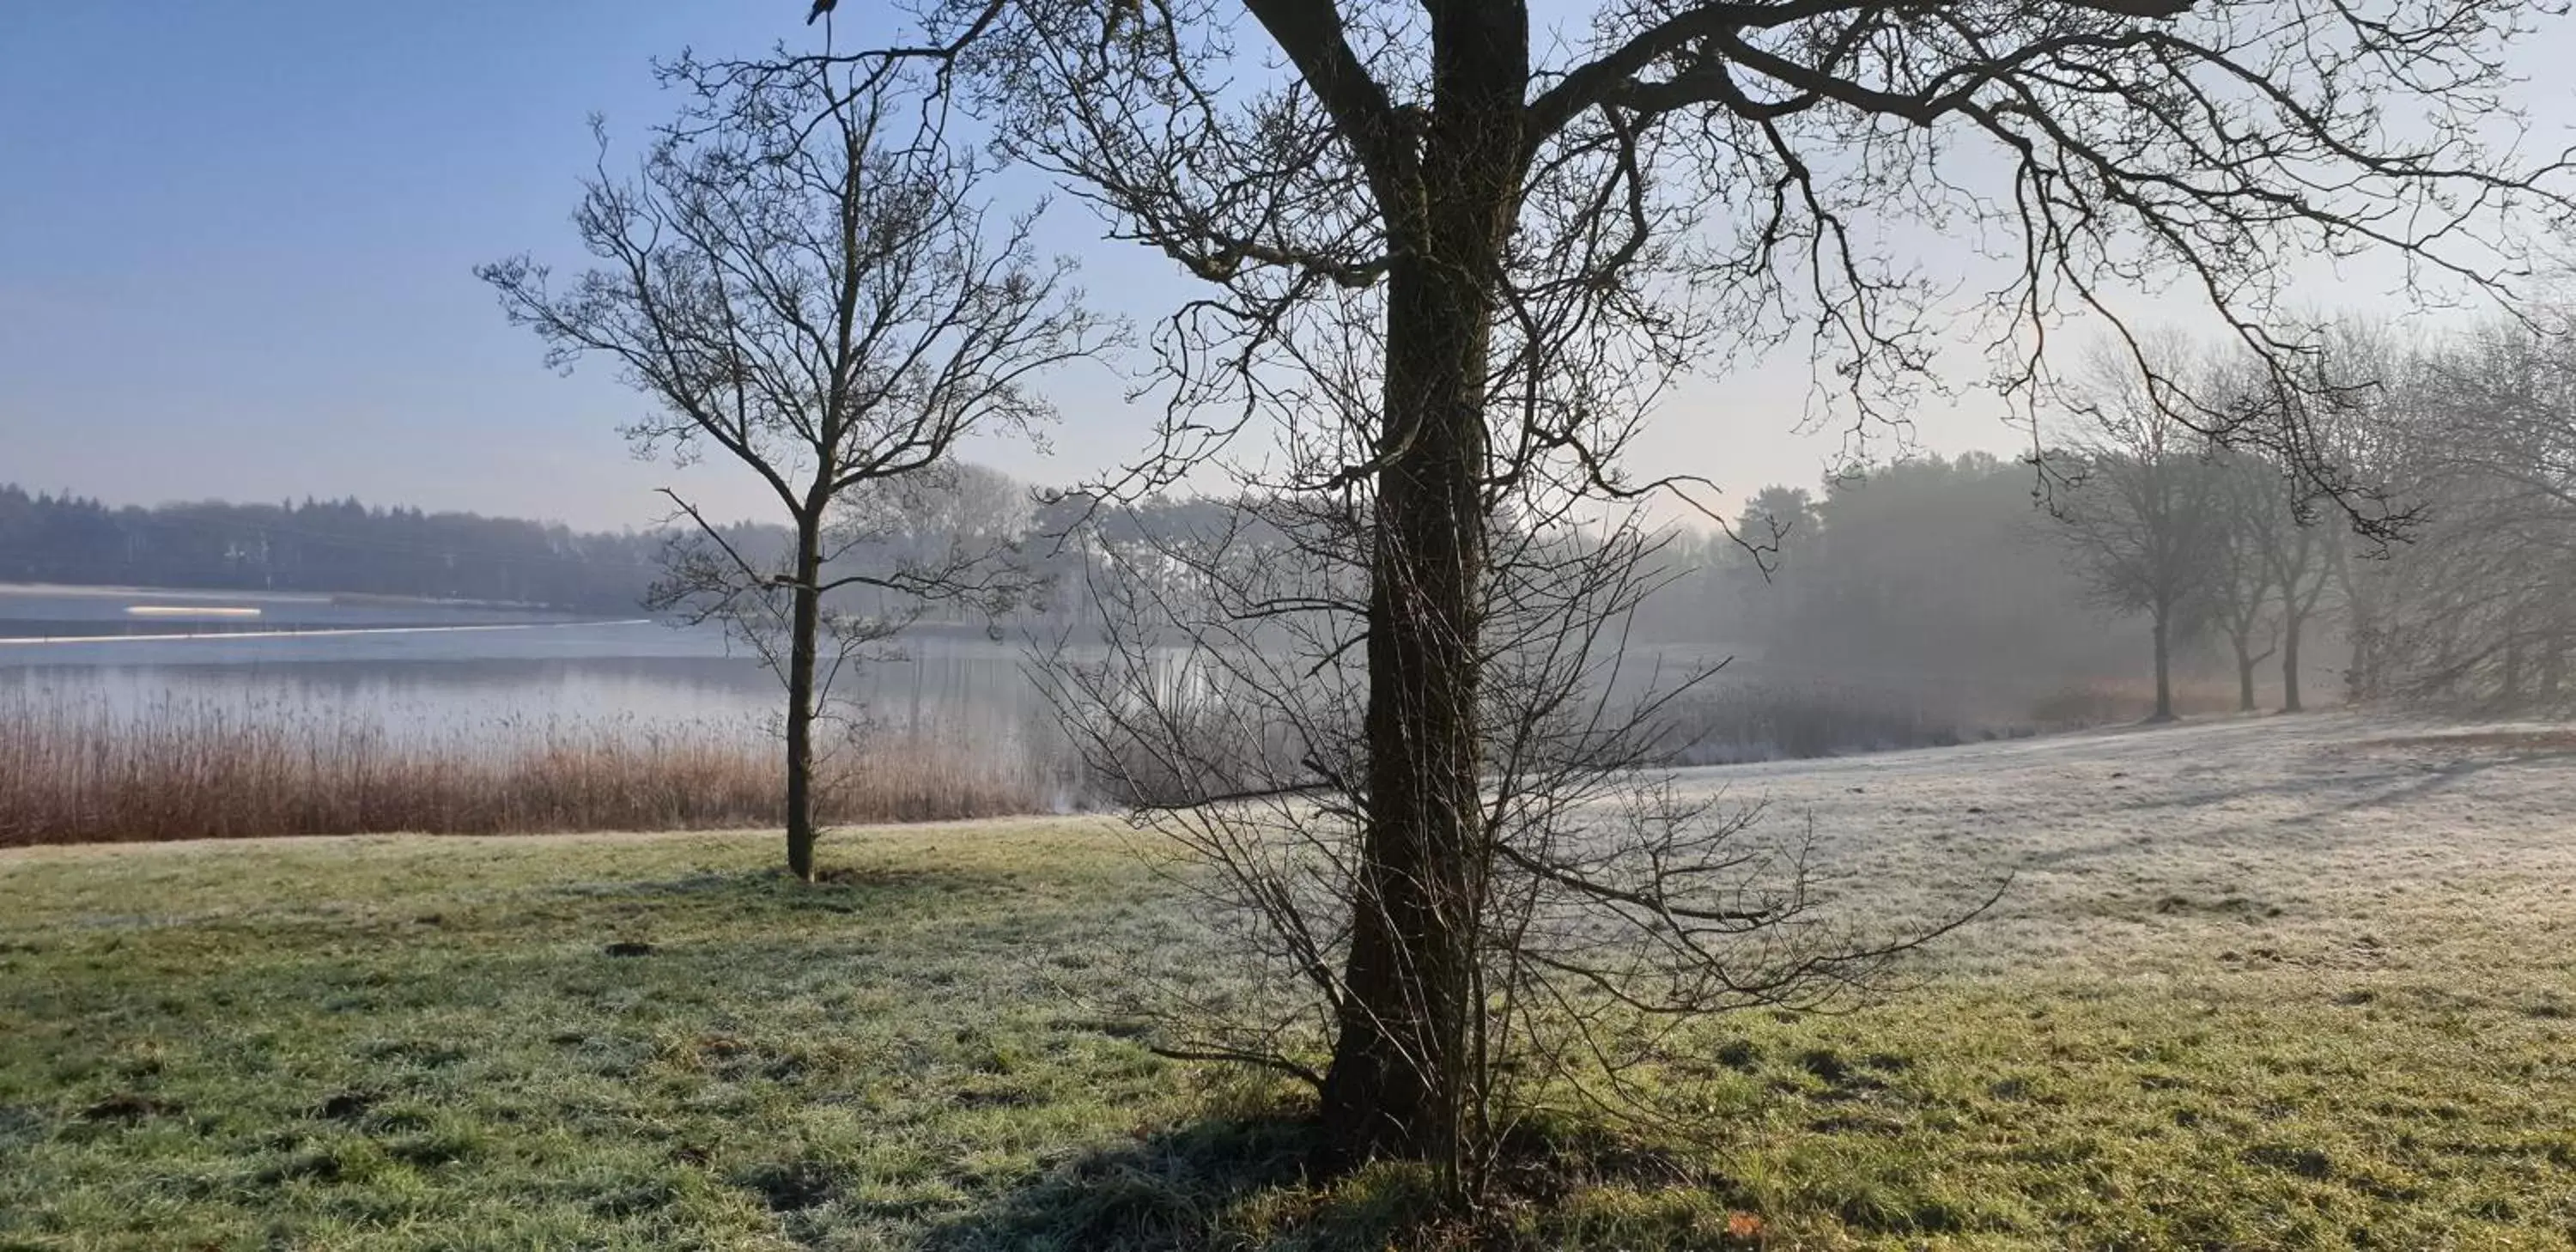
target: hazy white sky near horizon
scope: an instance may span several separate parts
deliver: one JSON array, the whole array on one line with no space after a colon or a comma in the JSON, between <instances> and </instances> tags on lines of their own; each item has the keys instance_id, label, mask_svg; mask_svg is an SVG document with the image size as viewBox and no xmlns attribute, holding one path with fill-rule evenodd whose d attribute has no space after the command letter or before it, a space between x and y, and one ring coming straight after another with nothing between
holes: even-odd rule
<instances>
[{"instance_id":1,"label":"hazy white sky near horizon","mask_svg":"<svg viewBox=\"0 0 2576 1252\"><path fill-rule=\"evenodd\" d=\"M634 137L668 114L647 62L690 45L713 55L805 41L804 0L494 0L352 5L343 0L266 0L253 4L47 4L0 2L0 481L116 501L327 497L554 519L592 528L647 524L662 514L655 487L678 482L728 515L764 513L746 474L710 466L684 471L631 458L615 429L643 404L596 364L563 379L541 368L535 339L506 325L470 267L522 250L571 262L569 213L593 154L583 119L601 111L617 136ZM1805 358L1794 350L1758 367L1689 380L1669 397L1636 453L1639 465L1705 475L1736 499L1772 482L1813 485L1846 451L1840 431L1798 431L1808 384ZM1047 456L1019 444L978 448L975 458L1036 482L1070 482L1142 449L1151 419L1126 407L1116 379L1086 368L1051 385L1065 416ZM1062 201L1050 217L1048 245L1080 255L1097 305L1147 319L1196 288L1157 255L1099 241L1096 219ZM2576 144L2576 89L2559 70L2576 58L2576 30L2562 20L2522 49L2537 149ZM1913 443L1929 451L2018 451L2028 440L1989 399L1919 411ZM2318 305L2386 308L2389 277L2321 274L2310 295ZM1968 248L1929 234L1913 242L1928 272L1971 273Z\"/></svg>"}]
</instances>

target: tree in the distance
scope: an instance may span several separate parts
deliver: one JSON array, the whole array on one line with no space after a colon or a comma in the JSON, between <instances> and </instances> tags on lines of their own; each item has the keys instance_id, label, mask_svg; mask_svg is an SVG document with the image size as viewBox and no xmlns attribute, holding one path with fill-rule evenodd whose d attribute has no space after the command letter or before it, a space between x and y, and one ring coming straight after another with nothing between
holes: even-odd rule
<instances>
[{"instance_id":1,"label":"tree in the distance","mask_svg":"<svg viewBox=\"0 0 2576 1252\"><path fill-rule=\"evenodd\" d=\"M658 597L664 605L735 629L783 679L787 860L799 878L814 875L816 730L836 671L890 637L923 602L994 597L1011 589L998 544L958 543L889 564L859 565L839 559L885 542L898 528L889 484L946 470L961 439L975 431L1029 431L1052 416L1030 376L1095 350L1103 325L1081 308L1065 263L1035 257L1028 216L992 221L978 195L988 164L948 140L943 109L900 74L856 74L822 64L748 81L683 60L665 71L688 101L678 121L661 130L632 178L593 174L573 221L595 264L562 286L525 255L479 269L512 321L537 332L555 366L605 356L654 408L627 431L640 452L695 459L715 450L755 475L786 520L793 539L783 557L743 551L690 501L671 495L695 534L674 548ZM874 588L899 605L883 612L845 607L845 594Z\"/></svg>"},{"instance_id":2,"label":"tree in the distance","mask_svg":"<svg viewBox=\"0 0 2576 1252\"><path fill-rule=\"evenodd\" d=\"M2224 590L2232 545L2220 476L2206 458L2204 439L2112 354L2096 356L2089 385L2074 403L2075 428L2055 468L2068 482L2052 506L2072 560L2098 602L2106 609L2146 614L2152 635L2155 704L2150 721L2165 722L2175 718L2171 663L2176 649L2212 620ZM2158 359L2171 356L2179 341L2159 336Z\"/></svg>"},{"instance_id":3,"label":"tree in the distance","mask_svg":"<svg viewBox=\"0 0 2576 1252\"><path fill-rule=\"evenodd\" d=\"M2302 478L2299 459L2259 449L2209 448L2213 502L2222 512L2223 539L2213 585L2213 618L2234 646L2239 671L2241 711L2253 709L2252 666L2277 651L2281 659L2282 712L2304 711L2304 644L2353 542L2349 519ZM2221 343L2209 364L2204 392L2240 414L2261 414L2259 420L2297 435L2310 450L2305 457L2328 467L2345 483L2370 483L2377 497L2395 503L2387 466L2363 455L2374 442L2385 443L2390 432L2372 429L2395 424L2386 404L2402 366L2381 332L2365 323L2347 320L2315 325L2309 333L2311 385L2293 389ZM2272 641L2259 657L2249 649L2250 633L2259 622Z\"/></svg>"},{"instance_id":4,"label":"tree in the distance","mask_svg":"<svg viewBox=\"0 0 2576 1252\"><path fill-rule=\"evenodd\" d=\"M2269 525L2253 533L2263 568L2279 604L2282 713L2305 711L2302 657L2308 630L2330 588L2339 550L2352 542L2339 518L2324 514L2315 501L2303 497L2290 477L2275 467L2265 480Z\"/></svg>"},{"instance_id":5,"label":"tree in the distance","mask_svg":"<svg viewBox=\"0 0 2576 1252\"><path fill-rule=\"evenodd\" d=\"M2282 614L2274 610L2275 568L2267 556L2278 528L2291 522L2278 487L2279 470L2259 458L2220 450L2212 450L2206 470L2212 477L2206 498L2219 513L2214 538L2219 545L2210 579L2210 619L2231 646L2238 682L2238 713L2250 713L2258 708L2256 668L2279 649Z\"/></svg>"},{"instance_id":6,"label":"tree in the distance","mask_svg":"<svg viewBox=\"0 0 2576 1252\"><path fill-rule=\"evenodd\" d=\"M2531 310L2527 320L2477 326L2449 341L2418 345L2391 406L2405 413L2405 437L2395 450L2430 518L2422 536L2348 581L2372 594L2371 675L2379 693L2492 712L2564 711L2576 686L2568 682L2576 642L2576 425L2576 307L2554 303Z\"/></svg>"},{"instance_id":7,"label":"tree in the distance","mask_svg":"<svg viewBox=\"0 0 2576 1252\"><path fill-rule=\"evenodd\" d=\"M2291 422L2313 439L2317 456L2332 461L2345 481L2374 482L2384 495L2393 490L2386 467L2372 464L2368 449L2387 441L2400 423L2389 400L2403 387L2401 355L2382 326L2349 319L2317 328L2320 350L2308 361L2316 381L2308 388L2274 389L2275 402L2298 410ZM2255 535L2281 608L2282 712L2304 711L2303 645L2330 592L2351 587L2337 573L2349 569L2360 541L2338 512L2305 488L2294 472L2277 472L2272 479L2271 525Z\"/></svg>"}]
</instances>

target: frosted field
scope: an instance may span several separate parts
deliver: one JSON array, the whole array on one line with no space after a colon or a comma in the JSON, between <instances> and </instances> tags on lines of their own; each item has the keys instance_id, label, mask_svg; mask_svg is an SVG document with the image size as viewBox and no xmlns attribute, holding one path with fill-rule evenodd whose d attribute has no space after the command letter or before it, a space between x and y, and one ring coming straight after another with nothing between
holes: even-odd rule
<instances>
[{"instance_id":1,"label":"frosted field","mask_svg":"<svg viewBox=\"0 0 2576 1252\"><path fill-rule=\"evenodd\" d=\"M0 851L0 1249L337 1248L1071 1249L1732 1248L1739 1218L1758 1218L1767 1250L2566 1249L2576 1238L2576 1018L2576 734L2542 727L2444 728L2331 715L2222 721L1852 759L1689 771L1683 787L1766 804L1765 837L1814 835L1813 864L1838 916L1869 927L1939 916L2013 875L1999 903L1849 1014L1734 1013L1692 1026L1629 1075L1691 1133L1613 1128L1573 1143L1566 1188L1465 1235L1409 1222L1403 1170L1316 1181L1295 1171L1300 1093L1255 1072L1159 1061L1130 1028L1099 1014L1152 958L1193 960L1171 895L1112 820L1061 818L849 830L824 844L825 884L783 882L774 834L326 838Z\"/></svg>"},{"instance_id":2,"label":"frosted field","mask_svg":"<svg viewBox=\"0 0 2576 1252\"><path fill-rule=\"evenodd\" d=\"M2013 878L1996 907L1940 947L1938 961L1963 974L2058 962L2115 966L2147 978L2205 975L2214 956L2232 966L2283 965L2282 973L2433 970L2498 925L2533 925L2562 934L2576 917L2576 731L2529 725L2461 726L2333 713L2219 720L1862 757L1686 771L1687 789L1765 804L1764 838L1790 838L1812 828L1817 881L1853 920L1935 916L1991 889L2002 871Z\"/></svg>"}]
</instances>

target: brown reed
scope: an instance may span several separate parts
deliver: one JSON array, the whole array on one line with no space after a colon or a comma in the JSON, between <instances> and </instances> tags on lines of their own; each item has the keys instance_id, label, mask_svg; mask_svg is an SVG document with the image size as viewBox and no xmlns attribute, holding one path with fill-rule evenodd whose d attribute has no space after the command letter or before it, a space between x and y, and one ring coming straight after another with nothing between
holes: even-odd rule
<instances>
[{"instance_id":1,"label":"brown reed","mask_svg":"<svg viewBox=\"0 0 2576 1252\"><path fill-rule=\"evenodd\" d=\"M322 708L254 709L174 702L139 711L53 707L0 700L0 846L366 833L527 834L574 831L757 828L782 821L783 766L776 740L743 728L609 721L403 731L367 718ZM1044 763L952 736L875 734L836 748L820 764L822 817L836 825L964 819L1063 807Z\"/></svg>"}]
</instances>

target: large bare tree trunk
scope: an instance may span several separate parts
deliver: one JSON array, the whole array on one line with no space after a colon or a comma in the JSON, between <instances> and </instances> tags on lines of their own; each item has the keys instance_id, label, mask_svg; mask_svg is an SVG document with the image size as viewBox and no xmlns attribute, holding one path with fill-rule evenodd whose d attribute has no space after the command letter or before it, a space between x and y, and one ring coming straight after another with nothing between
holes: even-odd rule
<instances>
[{"instance_id":1,"label":"large bare tree trunk","mask_svg":"<svg viewBox=\"0 0 2576 1252\"><path fill-rule=\"evenodd\" d=\"M2155 616L2152 628L2155 678L2155 709L2150 721L2167 722L2175 720L2170 673L2169 613L2160 611Z\"/></svg>"},{"instance_id":2,"label":"large bare tree trunk","mask_svg":"<svg viewBox=\"0 0 2576 1252\"><path fill-rule=\"evenodd\" d=\"M1322 1093L1323 1153L1327 1165L1347 1165L1384 1152L1425 1158L1455 1177L1480 1070L1469 1054L1481 1001L1474 960L1488 869L1479 788L1479 589L1486 554L1480 485L1488 448L1485 407L1495 288L1516 205L1521 166L1521 105L1528 65L1526 19L1518 4L1458 2L1434 6L1434 108L1423 150L1420 204L1394 210L1396 259L1389 272L1386 463L1379 472L1369 638L1369 798L1360 885L1335 1048Z\"/></svg>"},{"instance_id":3,"label":"large bare tree trunk","mask_svg":"<svg viewBox=\"0 0 2576 1252\"><path fill-rule=\"evenodd\" d=\"M2300 666L2300 647L2305 615L2293 609L2284 611L2282 652L2283 660L2283 713L2295 713L2303 711Z\"/></svg>"},{"instance_id":4,"label":"large bare tree trunk","mask_svg":"<svg viewBox=\"0 0 2576 1252\"><path fill-rule=\"evenodd\" d=\"M786 834L789 868L800 880L813 880L816 836L812 790L812 747L820 608L820 522L800 519L798 526L787 681L786 744Z\"/></svg>"},{"instance_id":5,"label":"large bare tree trunk","mask_svg":"<svg viewBox=\"0 0 2576 1252\"><path fill-rule=\"evenodd\" d=\"M2258 660L2240 643L2236 648L2239 683L2239 712L2254 712L2258 706L2255 675Z\"/></svg>"}]
</instances>

